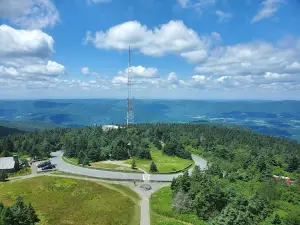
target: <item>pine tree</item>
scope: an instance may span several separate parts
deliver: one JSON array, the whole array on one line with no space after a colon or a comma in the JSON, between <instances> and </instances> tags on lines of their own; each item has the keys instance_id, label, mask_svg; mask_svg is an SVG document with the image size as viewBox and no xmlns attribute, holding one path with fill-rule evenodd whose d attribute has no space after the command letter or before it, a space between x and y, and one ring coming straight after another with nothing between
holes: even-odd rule
<instances>
[{"instance_id":1,"label":"pine tree","mask_svg":"<svg viewBox=\"0 0 300 225\"><path fill-rule=\"evenodd\" d=\"M134 159L133 158L131 165L132 170L133 169L136 169L136 163Z\"/></svg>"},{"instance_id":2,"label":"pine tree","mask_svg":"<svg viewBox=\"0 0 300 225\"><path fill-rule=\"evenodd\" d=\"M281 220L279 215L276 213L273 221L272 220L272 224L281 224Z\"/></svg>"},{"instance_id":3,"label":"pine tree","mask_svg":"<svg viewBox=\"0 0 300 225\"><path fill-rule=\"evenodd\" d=\"M83 163L85 156L83 152L84 151L80 151L78 155L78 164L83 164Z\"/></svg>"},{"instance_id":4,"label":"pine tree","mask_svg":"<svg viewBox=\"0 0 300 225\"><path fill-rule=\"evenodd\" d=\"M175 178L173 178L171 184L171 188L174 192L176 190L178 185L177 186L177 182Z\"/></svg>"},{"instance_id":5,"label":"pine tree","mask_svg":"<svg viewBox=\"0 0 300 225\"><path fill-rule=\"evenodd\" d=\"M150 166L150 170L149 170L151 173L158 172L158 170L156 164L154 162L153 160Z\"/></svg>"},{"instance_id":6,"label":"pine tree","mask_svg":"<svg viewBox=\"0 0 300 225\"><path fill-rule=\"evenodd\" d=\"M28 215L30 219L30 222L33 224L40 221L40 220L36 214L36 213L34 209L30 203L28 206Z\"/></svg>"}]
</instances>

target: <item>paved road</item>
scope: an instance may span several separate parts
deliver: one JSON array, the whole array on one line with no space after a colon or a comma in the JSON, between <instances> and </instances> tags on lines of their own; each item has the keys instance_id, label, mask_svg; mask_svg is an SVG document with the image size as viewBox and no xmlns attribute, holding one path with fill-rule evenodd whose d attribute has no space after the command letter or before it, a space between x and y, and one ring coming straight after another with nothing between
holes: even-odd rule
<instances>
[{"instance_id":1,"label":"paved road","mask_svg":"<svg viewBox=\"0 0 300 225\"><path fill-rule=\"evenodd\" d=\"M181 174L158 174L148 175L133 173L115 172L111 171L99 170L87 168L85 168L77 166L67 163L62 159L63 153L62 151L60 151L52 153L52 157L51 160L52 164L56 164L56 166L58 170L63 172L76 174L94 177L106 179L121 180L131 180L166 181L172 181L172 179L177 177ZM192 157L195 163L195 165L198 165L201 169L205 169L207 165L207 162L198 156L192 155ZM190 169L191 173L192 169Z\"/></svg>"},{"instance_id":2,"label":"paved road","mask_svg":"<svg viewBox=\"0 0 300 225\"><path fill-rule=\"evenodd\" d=\"M168 183L151 183L152 189L153 190L147 191L139 188L139 183L133 186L133 180L138 180L146 182L153 181L172 181L173 177L177 177L181 174L172 174L168 175L160 174L153 174L155 175L145 173L145 174L128 173L120 172L116 172L100 170L85 168L73 165L65 162L62 158L63 152L60 151L52 153L51 163L57 165L57 169L63 172L83 175L92 177L108 179L116 180L120 180L124 185L128 186L137 192L141 197L141 203L140 201L141 209L141 218L140 225L150 225L150 221L149 198L153 192L159 189L163 186L170 184ZM196 166L197 164L202 170L207 168L207 162L203 159L197 156L193 155L192 156ZM188 171L191 173L193 169L192 168Z\"/></svg>"}]
</instances>

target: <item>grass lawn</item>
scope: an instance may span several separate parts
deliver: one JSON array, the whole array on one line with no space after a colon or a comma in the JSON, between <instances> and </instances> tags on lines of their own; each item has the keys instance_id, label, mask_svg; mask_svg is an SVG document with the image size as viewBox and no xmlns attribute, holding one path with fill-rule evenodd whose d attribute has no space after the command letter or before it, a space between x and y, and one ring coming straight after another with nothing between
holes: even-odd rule
<instances>
[{"instance_id":1,"label":"grass lawn","mask_svg":"<svg viewBox=\"0 0 300 225\"><path fill-rule=\"evenodd\" d=\"M95 163L91 163L89 164L93 167L105 168L110 169L115 169L120 167L120 165L110 163L98 162L93 162Z\"/></svg>"},{"instance_id":2,"label":"grass lawn","mask_svg":"<svg viewBox=\"0 0 300 225\"><path fill-rule=\"evenodd\" d=\"M162 152L163 151L151 149L151 154L152 160L138 159L135 159L135 160L137 167L142 169L146 171L149 171L151 162L154 161L158 169L158 172L170 172L183 169L189 165L194 162L192 160L184 159L178 157L172 156L168 156L163 154ZM133 159L131 159L124 161L126 162L124 163L131 164L132 160Z\"/></svg>"},{"instance_id":3,"label":"grass lawn","mask_svg":"<svg viewBox=\"0 0 300 225\"><path fill-rule=\"evenodd\" d=\"M8 173L8 176L9 178L14 177L22 176L26 175L30 175L32 172L31 168L26 168L22 169L14 173Z\"/></svg>"},{"instance_id":4,"label":"grass lawn","mask_svg":"<svg viewBox=\"0 0 300 225\"><path fill-rule=\"evenodd\" d=\"M11 205L20 194L23 197L25 202L31 202L41 220L40 225L56 225L60 224L87 225L94 225L98 224L105 225L138 225L140 220L139 196L129 189L121 185L111 184L66 178L51 177L47 176L43 176L29 179L10 182L0 183L0 201L7 205Z\"/></svg>"},{"instance_id":5,"label":"grass lawn","mask_svg":"<svg viewBox=\"0 0 300 225\"><path fill-rule=\"evenodd\" d=\"M172 192L170 188L171 187L165 187L152 194L150 201L151 213L151 224L154 225L167 225L171 224L178 225L184 224L201 225L206 225L207 223L202 220L198 219L198 217L194 214L183 214L177 213L172 210Z\"/></svg>"},{"instance_id":6,"label":"grass lawn","mask_svg":"<svg viewBox=\"0 0 300 225\"><path fill-rule=\"evenodd\" d=\"M76 158L67 158L66 156L67 159L76 164L78 164L78 159Z\"/></svg>"}]
</instances>

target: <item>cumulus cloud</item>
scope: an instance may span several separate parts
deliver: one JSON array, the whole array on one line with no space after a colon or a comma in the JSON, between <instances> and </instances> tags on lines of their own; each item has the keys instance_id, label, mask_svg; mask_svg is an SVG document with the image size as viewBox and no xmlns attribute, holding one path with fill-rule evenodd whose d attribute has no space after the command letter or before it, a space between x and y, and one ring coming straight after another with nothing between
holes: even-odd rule
<instances>
[{"instance_id":1,"label":"cumulus cloud","mask_svg":"<svg viewBox=\"0 0 300 225\"><path fill-rule=\"evenodd\" d=\"M89 75L90 71L89 73L89 68L87 67L83 67L81 70L82 74L87 75Z\"/></svg>"},{"instance_id":2,"label":"cumulus cloud","mask_svg":"<svg viewBox=\"0 0 300 225\"><path fill-rule=\"evenodd\" d=\"M251 23L254 23L259 21L263 19L265 19L271 17L279 10L280 4L284 3L284 0L265 0L261 3L261 7L255 16L252 18Z\"/></svg>"},{"instance_id":3,"label":"cumulus cloud","mask_svg":"<svg viewBox=\"0 0 300 225\"><path fill-rule=\"evenodd\" d=\"M54 41L52 37L39 30L21 30L15 29L6 25L0 25L0 78L4 81L11 81L12 83L22 85L22 82L31 82L38 81L46 82L50 79L59 77L67 74L65 67L58 63L47 59L54 53Z\"/></svg>"},{"instance_id":4,"label":"cumulus cloud","mask_svg":"<svg viewBox=\"0 0 300 225\"><path fill-rule=\"evenodd\" d=\"M297 70L297 63L295 63L295 59L299 59L300 56L298 48L293 45L286 45L263 42L257 42L253 42L228 46L218 47L212 51L206 61L202 63L195 68L196 72L213 75L217 75L221 76L226 75L262 75L268 72L285 73L292 69Z\"/></svg>"},{"instance_id":5,"label":"cumulus cloud","mask_svg":"<svg viewBox=\"0 0 300 225\"><path fill-rule=\"evenodd\" d=\"M138 66L132 66L129 68L130 69L133 76L138 77L150 77L148 78L155 77L157 75L158 69L156 68L146 68L140 65ZM121 76L127 77L128 72L127 70L129 69L126 69L124 71L120 71L119 70L118 75Z\"/></svg>"},{"instance_id":6,"label":"cumulus cloud","mask_svg":"<svg viewBox=\"0 0 300 225\"><path fill-rule=\"evenodd\" d=\"M85 67L81 68L81 73L86 76L93 75L93 76L97 76L100 75L96 72L91 72L89 68L88 67Z\"/></svg>"},{"instance_id":7,"label":"cumulus cloud","mask_svg":"<svg viewBox=\"0 0 300 225\"><path fill-rule=\"evenodd\" d=\"M98 31L94 36L88 31L85 41L86 43L91 42L99 49L109 49L126 50L130 44L132 49L138 49L142 54L150 56L156 56L156 57L165 55L169 53L180 54L184 57L190 58L190 52L200 51L201 55L203 51L206 51L209 46L210 42L207 37L201 37L193 30L186 27L182 21L173 21L173 20L168 23L155 28L151 30L137 21L129 21L112 27L105 32L103 31Z\"/></svg>"},{"instance_id":8,"label":"cumulus cloud","mask_svg":"<svg viewBox=\"0 0 300 225\"><path fill-rule=\"evenodd\" d=\"M167 80L172 84L177 84L178 83L178 79L176 73L174 72L170 72L172 73L169 73Z\"/></svg>"},{"instance_id":9,"label":"cumulus cloud","mask_svg":"<svg viewBox=\"0 0 300 225\"><path fill-rule=\"evenodd\" d=\"M218 17L218 22L227 22L232 18L232 14L231 13L227 13L220 10L218 10L217 9L216 14Z\"/></svg>"},{"instance_id":10,"label":"cumulus cloud","mask_svg":"<svg viewBox=\"0 0 300 225\"><path fill-rule=\"evenodd\" d=\"M18 30L6 25L0 25L0 58L5 56L6 57L18 57L22 56L35 57L39 57L44 58L52 55L54 51L53 44L54 46L54 41L52 37L45 33L39 30Z\"/></svg>"},{"instance_id":11,"label":"cumulus cloud","mask_svg":"<svg viewBox=\"0 0 300 225\"><path fill-rule=\"evenodd\" d=\"M51 27L55 25L59 20L59 14L55 6L51 0L24 0L20 1L12 0L0 0L0 17L1 17L10 21L14 24L21 27L25 28L34 29L39 29L47 27Z\"/></svg>"},{"instance_id":12,"label":"cumulus cloud","mask_svg":"<svg viewBox=\"0 0 300 225\"><path fill-rule=\"evenodd\" d=\"M62 65L56 62L49 60L44 64L28 65L24 66L26 67L20 68L21 73L22 72L28 74L40 74L45 75L56 76L63 75L65 72L65 67Z\"/></svg>"}]
</instances>

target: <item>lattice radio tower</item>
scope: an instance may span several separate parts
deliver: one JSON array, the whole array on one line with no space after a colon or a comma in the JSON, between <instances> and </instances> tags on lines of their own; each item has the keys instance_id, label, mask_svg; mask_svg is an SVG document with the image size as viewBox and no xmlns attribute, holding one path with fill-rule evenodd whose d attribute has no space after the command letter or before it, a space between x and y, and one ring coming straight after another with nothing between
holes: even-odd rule
<instances>
[{"instance_id":1,"label":"lattice radio tower","mask_svg":"<svg viewBox=\"0 0 300 225\"><path fill-rule=\"evenodd\" d=\"M127 83L128 90L127 103L127 118L126 116L127 122L127 129L129 126L129 124L133 124L134 122L134 116L132 104L132 76L131 59L131 50L129 45L128 58L128 65L127 74L128 78Z\"/></svg>"}]
</instances>

